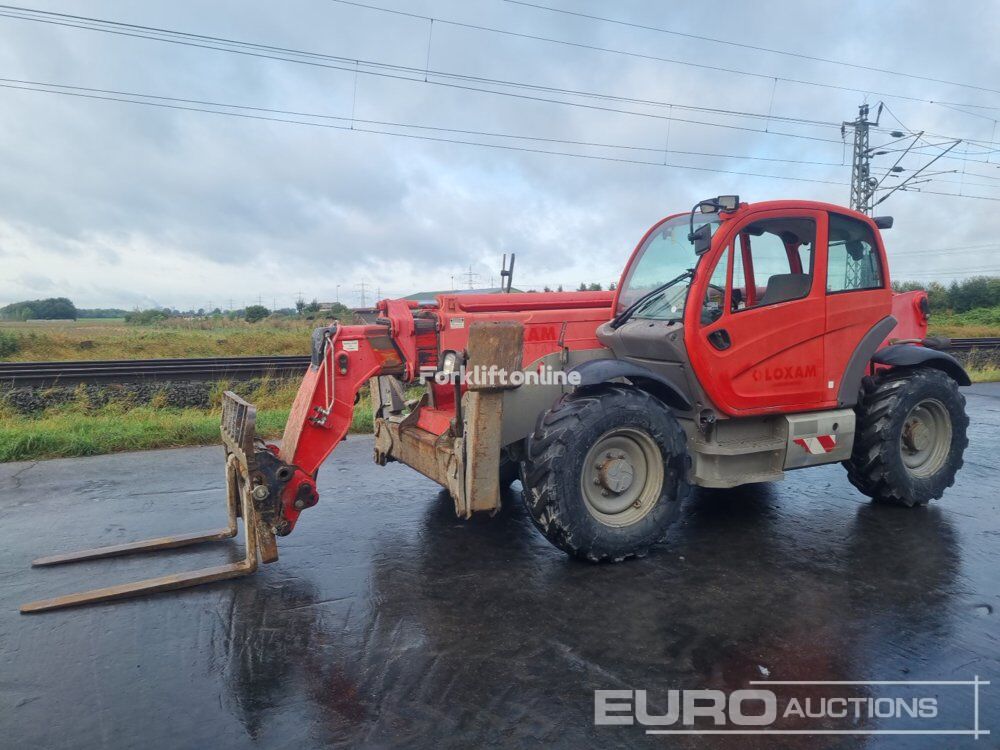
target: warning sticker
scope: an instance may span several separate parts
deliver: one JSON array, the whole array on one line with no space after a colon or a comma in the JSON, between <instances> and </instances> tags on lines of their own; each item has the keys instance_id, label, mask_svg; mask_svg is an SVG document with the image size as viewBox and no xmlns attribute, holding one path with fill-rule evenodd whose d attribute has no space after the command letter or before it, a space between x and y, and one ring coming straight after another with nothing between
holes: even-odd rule
<instances>
[{"instance_id":1,"label":"warning sticker","mask_svg":"<svg viewBox=\"0 0 1000 750\"><path fill-rule=\"evenodd\" d=\"M462 317L456 317L450 319L450 327L454 329L461 329L465 328L465 319Z\"/></svg>"},{"instance_id":2,"label":"warning sticker","mask_svg":"<svg viewBox=\"0 0 1000 750\"><path fill-rule=\"evenodd\" d=\"M356 340L346 340L342 342L342 349L345 351L359 351L359 342Z\"/></svg>"}]
</instances>

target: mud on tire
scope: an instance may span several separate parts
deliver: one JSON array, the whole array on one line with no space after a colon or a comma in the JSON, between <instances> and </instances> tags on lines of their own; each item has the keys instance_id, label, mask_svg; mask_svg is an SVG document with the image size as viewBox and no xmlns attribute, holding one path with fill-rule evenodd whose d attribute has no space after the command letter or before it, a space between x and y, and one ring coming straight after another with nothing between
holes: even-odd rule
<instances>
[{"instance_id":1,"label":"mud on tire","mask_svg":"<svg viewBox=\"0 0 1000 750\"><path fill-rule=\"evenodd\" d=\"M539 417L536 428L527 442L525 457L521 465L524 503L534 524L553 545L573 556L591 561L617 561L646 554L650 546L660 540L679 515L680 507L690 488L685 478L687 457L685 433L667 407L646 392L623 386L613 385L561 397L554 406ZM585 499L582 481L589 481L587 454L620 433L627 452L630 434L648 451L639 458L645 472L642 493L626 514L608 516L592 508L592 500Z\"/></svg>"},{"instance_id":2,"label":"mud on tire","mask_svg":"<svg viewBox=\"0 0 1000 750\"><path fill-rule=\"evenodd\" d=\"M855 440L851 458L844 462L850 482L863 493L879 502L909 507L927 504L930 500L940 498L946 489L951 486L963 462L963 453L968 444L967 434L968 420L965 410L965 401L954 380L942 371L927 368L911 370L893 371L874 377L865 377L862 397L855 409L857 415ZM920 415L922 408L939 414L949 423L950 431L939 430L940 449L926 467L907 465L917 462L912 457L918 449L911 434L914 414Z\"/></svg>"}]
</instances>

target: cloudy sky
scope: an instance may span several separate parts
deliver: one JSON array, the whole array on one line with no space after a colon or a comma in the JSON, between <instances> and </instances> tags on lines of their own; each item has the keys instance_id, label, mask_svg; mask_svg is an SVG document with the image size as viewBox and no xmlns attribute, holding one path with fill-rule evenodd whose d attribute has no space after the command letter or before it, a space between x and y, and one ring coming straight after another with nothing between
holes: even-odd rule
<instances>
[{"instance_id":1,"label":"cloudy sky","mask_svg":"<svg viewBox=\"0 0 1000 750\"><path fill-rule=\"evenodd\" d=\"M470 267L479 285L488 285L504 253L517 252L515 284L521 288L615 281L629 252L650 223L708 196L738 192L745 201L798 197L847 203L850 157L838 127L863 101L888 105L871 145L894 141L889 130L925 131L923 143L967 139L928 171L949 170L919 188L980 198L897 192L877 211L897 217L888 239L894 278L951 279L1000 269L1000 151L1000 46L1000 4L974 0L949 13L937 3L769 2L730 4L537 0L538 4L682 33L674 34L497 0L371 0L369 9L333 0L215 0L42 0L30 10L0 10L0 302L67 295L80 306L239 306L258 299L287 307L299 296L359 304L359 284L388 296L463 284ZM263 45L283 51L49 15L53 12ZM941 150L922 145L900 162L910 173ZM876 158L879 168L893 165L895 153Z\"/></svg>"}]
</instances>

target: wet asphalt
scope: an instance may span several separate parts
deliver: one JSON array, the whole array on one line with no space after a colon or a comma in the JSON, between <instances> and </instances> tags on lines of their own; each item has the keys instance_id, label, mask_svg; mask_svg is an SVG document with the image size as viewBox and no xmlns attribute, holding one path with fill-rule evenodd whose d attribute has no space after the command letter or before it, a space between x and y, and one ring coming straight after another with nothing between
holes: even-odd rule
<instances>
[{"instance_id":1,"label":"wet asphalt","mask_svg":"<svg viewBox=\"0 0 1000 750\"><path fill-rule=\"evenodd\" d=\"M1000 481L1000 383L966 389L972 425L965 465L952 489L930 508L911 510L873 506L850 486L840 465L789 473L784 483L693 493L679 523L648 558L624 564L595 566L568 560L537 535L512 490L500 516L465 522L455 519L449 498L436 485L400 464L379 468L371 462L371 439L352 436L320 470L321 505L304 513L295 534L279 541L281 559L249 578L140 599L31 616L17 613L19 603L91 587L238 559L241 547L232 543L47 569L28 567L36 555L219 526L223 513L221 448L198 448L0 465L0 746L14 748L593 747L1000 747ZM987 736L651 737L635 726L594 727L594 689L642 688L662 697L669 688L741 689L750 680L972 680L974 675L994 683L980 690L980 727L993 732ZM940 717L920 726L972 728L971 688L937 686ZM858 685L853 694L878 697L893 688ZM864 729L891 726L874 719Z\"/></svg>"}]
</instances>

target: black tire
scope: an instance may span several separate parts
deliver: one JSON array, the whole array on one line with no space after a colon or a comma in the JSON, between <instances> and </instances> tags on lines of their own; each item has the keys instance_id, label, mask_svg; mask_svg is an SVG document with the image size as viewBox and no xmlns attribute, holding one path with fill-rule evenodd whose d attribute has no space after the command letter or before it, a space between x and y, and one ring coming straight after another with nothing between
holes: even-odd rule
<instances>
[{"instance_id":1,"label":"black tire","mask_svg":"<svg viewBox=\"0 0 1000 750\"><path fill-rule=\"evenodd\" d=\"M967 434L968 420L965 410L965 400L953 379L942 371L924 368L891 372L865 379L862 397L855 409L857 417L855 439L851 458L844 462L851 484L875 501L908 507L926 505L930 500L939 498L954 482L955 476L963 463L963 453L968 444ZM924 467L907 466L907 461L916 449L907 430L912 431L912 416L928 404L948 418L950 432L941 432L935 460Z\"/></svg>"},{"instance_id":2,"label":"black tire","mask_svg":"<svg viewBox=\"0 0 1000 750\"><path fill-rule=\"evenodd\" d=\"M523 499L532 521L550 543L572 556L594 562L605 561L618 562L630 557L646 555L650 546L661 540L678 516L682 502L690 490L686 478L686 435L667 407L646 392L623 386L614 385L562 397L540 416L534 432L528 440L522 468ZM583 481L592 481L584 474L588 453L614 439L626 440L634 436L640 449L634 474L629 463L628 477L641 476L644 485L634 491L630 483L614 500L640 493L634 504L603 521L584 494ZM623 519L620 525L608 521ZM632 512L634 520L623 514ZM608 461L616 460L608 453Z\"/></svg>"}]
</instances>

